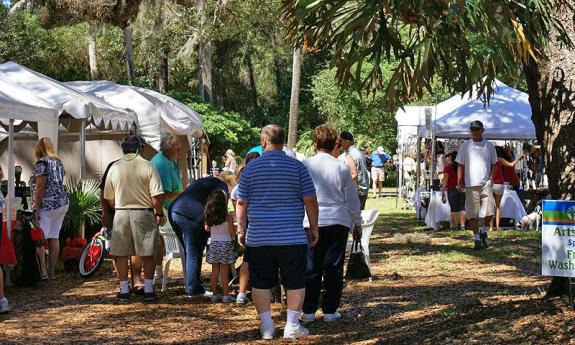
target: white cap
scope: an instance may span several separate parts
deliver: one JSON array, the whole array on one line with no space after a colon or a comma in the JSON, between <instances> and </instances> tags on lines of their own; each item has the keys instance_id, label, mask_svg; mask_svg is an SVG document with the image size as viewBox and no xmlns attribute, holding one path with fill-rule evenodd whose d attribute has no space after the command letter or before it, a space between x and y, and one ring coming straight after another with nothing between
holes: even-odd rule
<instances>
[{"instance_id":1,"label":"white cap","mask_svg":"<svg viewBox=\"0 0 575 345\"><path fill-rule=\"evenodd\" d=\"M381 155L382 154L384 153L384 150L382 146L379 146L377 149L377 153Z\"/></svg>"}]
</instances>

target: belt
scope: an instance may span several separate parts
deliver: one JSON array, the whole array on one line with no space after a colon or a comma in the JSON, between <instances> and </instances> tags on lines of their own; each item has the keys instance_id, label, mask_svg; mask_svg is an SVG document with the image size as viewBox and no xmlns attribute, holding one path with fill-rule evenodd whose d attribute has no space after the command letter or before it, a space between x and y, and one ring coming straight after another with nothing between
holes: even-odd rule
<instances>
[{"instance_id":1,"label":"belt","mask_svg":"<svg viewBox=\"0 0 575 345\"><path fill-rule=\"evenodd\" d=\"M141 210L153 212L155 210L152 208L116 208L116 210Z\"/></svg>"}]
</instances>

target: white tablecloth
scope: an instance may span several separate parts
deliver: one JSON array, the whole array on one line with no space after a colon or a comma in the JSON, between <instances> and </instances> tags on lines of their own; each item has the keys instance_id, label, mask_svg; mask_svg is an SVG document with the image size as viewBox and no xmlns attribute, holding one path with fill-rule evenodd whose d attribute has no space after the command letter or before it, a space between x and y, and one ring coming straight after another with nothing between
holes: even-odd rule
<instances>
[{"instance_id":1,"label":"white tablecloth","mask_svg":"<svg viewBox=\"0 0 575 345\"><path fill-rule=\"evenodd\" d=\"M450 213L451 211L448 202L442 204L441 197L441 192L434 192L430 201L429 207L425 216L425 223L428 227L437 229L438 222L446 221L450 221ZM502 197L501 204L501 218L510 218L519 221L527 214L516 192L510 188L506 188Z\"/></svg>"}]
</instances>

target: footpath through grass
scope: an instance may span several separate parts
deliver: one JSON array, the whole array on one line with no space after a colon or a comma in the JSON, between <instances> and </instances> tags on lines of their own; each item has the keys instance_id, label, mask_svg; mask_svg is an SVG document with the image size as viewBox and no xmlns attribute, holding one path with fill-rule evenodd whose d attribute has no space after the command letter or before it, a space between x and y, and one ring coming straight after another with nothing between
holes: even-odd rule
<instances>
[{"instance_id":1,"label":"footpath through grass","mask_svg":"<svg viewBox=\"0 0 575 345\"><path fill-rule=\"evenodd\" d=\"M379 209L381 213L371 239L371 259L374 281L347 282L340 310L344 316L338 323L327 325L321 321L321 311L317 312L319 320L310 326L310 338L288 343L317 344L416 344L560 344L573 343L574 315L565 299L543 300L542 296L549 282L548 278L540 276L540 232L507 231L491 233L492 245L488 250L473 251L471 231L424 231L414 218L414 212L395 209L396 199L370 199L366 207ZM117 283L108 269L87 280L62 272L57 280L43 284L36 288L11 288L6 292L15 311L0 317L0 344L197 344L267 343L259 340L255 310L252 304L243 307L210 303L187 299L183 294L180 265L172 265L170 285L155 304L145 304L135 297L129 305L116 305L113 298L117 290ZM277 303L272 309L279 336L286 319ZM204 265L203 277L207 278L209 267Z\"/></svg>"}]
</instances>

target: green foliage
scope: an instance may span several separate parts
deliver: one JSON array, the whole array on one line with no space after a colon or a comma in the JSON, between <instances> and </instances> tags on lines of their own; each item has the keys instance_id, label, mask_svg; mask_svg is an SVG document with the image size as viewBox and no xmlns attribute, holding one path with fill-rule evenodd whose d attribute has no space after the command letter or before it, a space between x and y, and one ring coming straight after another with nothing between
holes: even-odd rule
<instances>
[{"instance_id":1,"label":"green foliage","mask_svg":"<svg viewBox=\"0 0 575 345\"><path fill-rule=\"evenodd\" d=\"M206 103L201 102L198 98L188 93L174 92L169 92L170 96L182 102L202 115L204 130L207 134L210 141L209 152L212 159L223 156L226 150L231 148L237 154L242 156L253 146L259 144L259 129L252 127L239 113L222 111Z\"/></svg>"},{"instance_id":2,"label":"green foliage","mask_svg":"<svg viewBox=\"0 0 575 345\"><path fill-rule=\"evenodd\" d=\"M69 180L65 187L67 191L69 200L69 207L64 219L63 228L67 231L77 234L79 229L82 224L87 226L99 223L101 210L99 196L100 190L98 181L88 179L77 181Z\"/></svg>"},{"instance_id":3,"label":"green foliage","mask_svg":"<svg viewBox=\"0 0 575 345\"><path fill-rule=\"evenodd\" d=\"M424 89L433 92L433 81L439 79L442 85L451 87L458 91L471 90L473 84L487 76L480 89L490 95L492 82L501 69L507 73L517 75L521 72L520 68L543 54L543 49L548 39L550 30L555 29L560 33L565 33L562 23L551 15L557 1L551 0L510 1L506 0L481 0L459 1L379 0L375 1L323 0L312 1L286 0L283 12L294 37L303 36L305 45L334 52L330 66L337 69L336 79L343 85L350 85L353 89L370 91L383 90L387 106L405 104L415 98L423 98ZM397 63L388 82L384 83L386 72L383 68L383 62L395 59ZM368 74L363 74L366 63L370 63ZM567 37L562 35L563 41L572 46ZM474 46L471 37L480 44Z\"/></svg>"}]
</instances>

